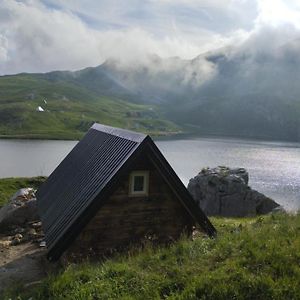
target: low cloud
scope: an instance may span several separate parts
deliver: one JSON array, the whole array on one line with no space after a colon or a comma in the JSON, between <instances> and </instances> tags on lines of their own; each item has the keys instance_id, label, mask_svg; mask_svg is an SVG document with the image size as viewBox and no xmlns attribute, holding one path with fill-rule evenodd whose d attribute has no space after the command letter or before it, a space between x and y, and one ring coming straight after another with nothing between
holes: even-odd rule
<instances>
[{"instance_id":1,"label":"low cloud","mask_svg":"<svg viewBox=\"0 0 300 300\"><path fill-rule=\"evenodd\" d=\"M5 1L0 11L7 16L6 20L0 20L0 33L7 41L5 47L7 55L1 61L0 69L2 73L12 73L25 71L29 72L44 71L59 69L79 68L101 62L101 55L97 33L87 27L78 17L55 10L49 10L33 1L24 3L12 1ZM98 57L98 61L95 61L95 57Z\"/></svg>"},{"instance_id":2,"label":"low cloud","mask_svg":"<svg viewBox=\"0 0 300 300\"><path fill-rule=\"evenodd\" d=\"M228 58L246 53L255 62L254 56L261 52L268 53L273 56L282 55L278 49L298 37L300 26L300 8L296 1L291 1L291 6L287 6L283 0L228 0L224 1L192 0L161 1L151 0L141 2L133 0L125 3L117 1L88 1L84 3L78 0L67 1L51 0L2 0L0 11L0 74L9 74L21 72L46 72L52 70L72 70L98 65L109 59L114 59L120 62L119 68L136 68L137 64L152 67L151 71L154 75L160 72L170 72L169 62L153 66L153 53L163 58L178 56L183 59L191 59L203 53L217 49L232 48L231 52L225 51ZM218 66L200 57L192 66L186 64L181 79L183 83L203 84L218 74ZM175 68L177 73L183 65L179 65Z\"/></svg>"},{"instance_id":3,"label":"low cloud","mask_svg":"<svg viewBox=\"0 0 300 300\"><path fill-rule=\"evenodd\" d=\"M139 3L134 3L138 9L126 9L122 12L114 2L106 3L108 9L104 10L102 6L91 2L89 10L85 10L81 2L75 1L71 2L47 1L29 0L25 1L5 0L1 2L0 15L0 74L8 74L22 72L44 72L52 70L72 70L99 65L109 58L119 59L123 64L129 65L138 60L144 63L153 53L163 57L178 56L182 58L192 58L203 52L216 48L228 45L239 30L226 34L220 33L195 22L195 16L191 16L188 26L184 25L184 21L188 19L191 9L196 6L194 1L177 3L172 14L168 16L167 3L156 4L155 1L148 1L146 7L139 7ZM96 15L91 12L92 9L97 10L102 9L102 14L104 24L97 24ZM206 14L209 14L208 10L215 9L216 5L207 7L209 1L201 1ZM178 12L182 5L189 8L184 16ZM157 11L156 15L151 14L149 9L156 7Z\"/></svg>"},{"instance_id":4,"label":"low cloud","mask_svg":"<svg viewBox=\"0 0 300 300\"><path fill-rule=\"evenodd\" d=\"M8 58L8 42L6 37L2 35L0 35L0 65L2 61L3 62L6 62Z\"/></svg>"}]
</instances>

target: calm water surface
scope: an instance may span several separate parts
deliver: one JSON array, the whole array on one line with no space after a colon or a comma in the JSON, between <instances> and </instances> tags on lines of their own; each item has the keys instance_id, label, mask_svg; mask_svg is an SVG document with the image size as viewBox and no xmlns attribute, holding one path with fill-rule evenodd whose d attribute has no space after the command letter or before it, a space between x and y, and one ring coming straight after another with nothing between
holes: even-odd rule
<instances>
[{"instance_id":1,"label":"calm water surface","mask_svg":"<svg viewBox=\"0 0 300 300\"><path fill-rule=\"evenodd\" d=\"M219 165L223 165L233 167L244 167L250 172L250 180L249 184L254 188L263 193L276 200L286 208L291 210L300 208L300 143L268 142L231 139L193 138L191 139L172 140L156 141L158 146L184 183L187 184L190 178L194 176L204 167L214 167ZM73 147L77 143L74 141L43 141L21 140L0 140L0 177L32 176L43 175L49 175Z\"/></svg>"}]
</instances>

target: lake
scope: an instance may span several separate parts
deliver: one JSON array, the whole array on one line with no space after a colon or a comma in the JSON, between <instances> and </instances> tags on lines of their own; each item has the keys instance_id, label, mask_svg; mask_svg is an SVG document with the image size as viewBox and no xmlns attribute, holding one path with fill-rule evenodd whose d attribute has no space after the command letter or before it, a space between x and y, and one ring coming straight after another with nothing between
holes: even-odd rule
<instances>
[{"instance_id":1,"label":"lake","mask_svg":"<svg viewBox=\"0 0 300 300\"><path fill-rule=\"evenodd\" d=\"M254 188L272 198L289 210L300 209L300 143L272 142L234 139L214 138L187 138L185 139L161 140L155 142L158 146L184 183L187 184L190 178L195 176L203 167L214 167L219 165L223 165L231 167L244 167L249 171L250 177L249 185ZM41 175L49 175L54 169L74 146L76 141L21 140L20 140L0 140L0 177L36 176Z\"/></svg>"}]
</instances>

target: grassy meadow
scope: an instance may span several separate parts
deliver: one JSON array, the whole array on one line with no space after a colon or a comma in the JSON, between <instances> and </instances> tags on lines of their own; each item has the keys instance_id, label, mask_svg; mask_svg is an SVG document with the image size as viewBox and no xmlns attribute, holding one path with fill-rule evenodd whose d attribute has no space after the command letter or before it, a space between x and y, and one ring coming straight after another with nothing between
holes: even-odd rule
<instances>
[{"instance_id":1,"label":"grassy meadow","mask_svg":"<svg viewBox=\"0 0 300 300\"><path fill-rule=\"evenodd\" d=\"M159 110L155 105L148 105L132 102L122 99L122 95L115 97L107 95L102 95L91 90L78 82L74 82L68 78L63 78L59 77L49 78L45 75L39 74L17 74L19 75L0 76L0 138L21 138L44 139L80 139L94 122L133 130L148 133L153 135L170 134L180 131L179 127L173 123L165 119ZM35 110L40 106L43 108L43 113Z\"/></svg>"},{"instance_id":2,"label":"grassy meadow","mask_svg":"<svg viewBox=\"0 0 300 300\"><path fill-rule=\"evenodd\" d=\"M214 300L243 299L255 300L264 299L300 299L300 214L291 215L284 213L277 213L261 217L240 219L210 218L218 231L218 237L212 240L200 234L192 240L186 237L167 247L153 247L149 244L140 249L134 248L124 254L120 254L102 262L71 265L57 274L53 274L33 288L25 288L21 286L14 286L6 291L3 299L68 299L72 300L119 299L164 299L175 300L210 299Z\"/></svg>"}]
</instances>

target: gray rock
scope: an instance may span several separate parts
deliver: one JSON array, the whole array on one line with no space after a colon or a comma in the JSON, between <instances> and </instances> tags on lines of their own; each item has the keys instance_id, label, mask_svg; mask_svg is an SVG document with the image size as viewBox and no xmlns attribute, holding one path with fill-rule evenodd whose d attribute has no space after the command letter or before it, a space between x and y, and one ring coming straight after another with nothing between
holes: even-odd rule
<instances>
[{"instance_id":1,"label":"gray rock","mask_svg":"<svg viewBox=\"0 0 300 300\"><path fill-rule=\"evenodd\" d=\"M248 185L249 177L248 173L244 168L232 169L223 166L211 169L209 168L202 169L200 173L189 181L188 189L194 199L206 214L211 215L217 215L229 217L233 217L254 216L260 214L265 214L270 212L280 206L275 201L256 191L251 189Z\"/></svg>"},{"instance_id":2,"label":"gray rock","mask_svg":"<svg viewBox=\"0 0 300 300\"><path fill-rule=\"evenodd\" d=\"M33 237L37 235L37 233L35 229L34 228L30 228L27 232L27 234L29 237Z\"/></svg>"},{"instance_id":3,"label":"gray rock","mask_svg":"<svg viewBox=\"0 0 300 300\"><path fill-rule=\"evenodd\" d=\"M16 227L14 231L13 231L15 234L20 233L24 233L25 231L25 229L21 227L17 227L17 229Z\"/></svg>"},{"instance_id":4,"label":"gray rock","mask_svg":"<svg viewBox=\"0 0 300 300\"><path fill-rule=\"evenodd\" d=\"M16 234L13 238L11 242L11 245L16 245L20 244L23 240L23 235L21 234Z\"/></svg>"},{"instance_id":5,"label":"gray rock","mask_svg":"<svg viewBox=\"0 0 300 300\"><path fill-rule=\"evenodd\" d=\"M9 202L17 205L21 205L24 201L31 200L29 199L35 198L34 189L32 188L23 188L19 190L11 197Z\"/></svg>"},{"instance_id":6,"label":"gray rock","mask_svg":"<svg viewBox=\"0 0 300 300\"><path fill-rule=\"evenodd\" d=\"M10 200L7 204L0 209L0 232L6 231L7 229L15 227L24 225L25 223L39 220L39 215L38 217L36 198L32 198L34 194L32 189L22 189L16 193Z\"/></svg>"}]
</instances>

